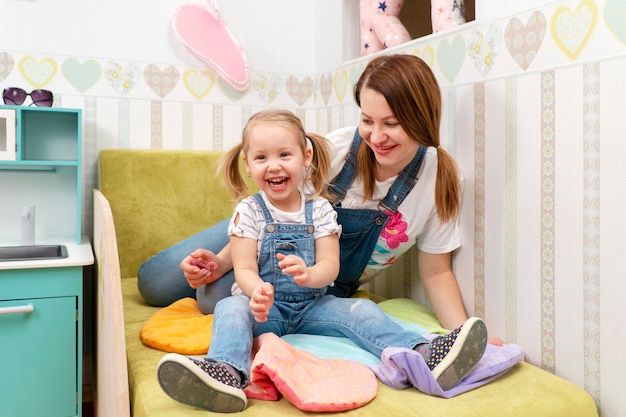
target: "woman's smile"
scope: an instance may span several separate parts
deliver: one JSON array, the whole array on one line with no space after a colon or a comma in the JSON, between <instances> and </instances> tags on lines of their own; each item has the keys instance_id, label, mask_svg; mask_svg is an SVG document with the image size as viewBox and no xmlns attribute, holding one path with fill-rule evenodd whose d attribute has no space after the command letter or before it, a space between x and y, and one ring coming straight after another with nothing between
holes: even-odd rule
<instances>
[{"instance_id":1,"label":"woman's smile","mask_svg":"<svg viewBox=\"0 0 626 417\"><path fill-rule=\"evenodd\" d=\"M377 165L375 171L377 181L383 181L397 175L413 158L419 148L419 144L405 132L383 95L372 89L366 87L361 90L360 98L361 104L361 119L359 125L359 132L365 141L374 153Z\"/></svg>"}]
</instances>

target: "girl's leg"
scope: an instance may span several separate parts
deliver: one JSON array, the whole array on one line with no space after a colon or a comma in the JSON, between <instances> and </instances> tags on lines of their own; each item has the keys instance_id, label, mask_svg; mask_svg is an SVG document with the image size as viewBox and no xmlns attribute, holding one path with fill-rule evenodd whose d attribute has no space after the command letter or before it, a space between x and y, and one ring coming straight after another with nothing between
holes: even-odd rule
<instances>
[{"instance_id":1,"label":"girl's leg","mask_svg":"<svg viewBox=\"0 0 626 417\"><path fill-rule=\"evenodd\" d=\"M246 386L250 365L250 354L252 349L254 320L249 308L249 299L244 296L226 297L219 302L215 309L212 332L212 338L207 358L200 360L173 353L169 353L162 358L157 366L157 379L164 392L176 401L212 412L238 412L246 409L247 399L242 388ZM245 372L237 371L245 368Z\"/></svg>"},{"instance_id":2,"label":"girl's leg","mask_svg":"<svg viewBox=\"0 0 626 417\"><path fill-rule=\"evenodd\" d=\"M248 297L242 295L225 298L218 303L215 309L213 322L211 343L207 355L207 359L225 363L240 371L243 375L242 385L245 386L250 370L250 354L252 350L253 336L253 330L256 323L250 310Z\"/></svg>"},{"instance_id":3,"label":"girl's leg","mask_svg":"<svg viewBox=\"0 0 626 417\"><path fill-rule=\"evenodd\" d=\"M155 255L142 264L138 273L138 287L142 296L147 303L154 306L166 306L182 298L196 296L196 290L189 286L180 267L181 261L192 252L200 247L218 253L229 241L227 230L229 220L225 220L196 234Z\"/></svg>"},{"instance_id":4,"label":"girl's leg","mask_svg":"<svg viewBox=\"0 0 626 417\"><path fill-rule=\"evenodd\" d=\"M176 401L213 412L241 412L247 405L246 395L242 389L247 383L250 372L250 356L254 336L264 332L257 327L267 327L268 332L273 329L280 331L280 321L269 321L262 324L256 323L250 311L248 296L231 296L220 301L215 308L211 343L206 359L199 360L172 353L165 355L157 365L157 378L164 392ZM279 313L273 306L271 315Z\"/></svg>"},{"instance_id":5,"label":"girl's leg","mask_svg":"<svg viewBox=\"0 0 626 417\"><path fill-rule=\"evenodd\" d=\"M391 319L373 302L367 299L351 298L338 298L331 295L327 295L311 303L295 332L331 336L341 336L346 337L362 348L379 357L384 349L390 347L401 347L412 349L419 344L428 343L427 339L416 333L405 330Z\"/></svg>"},{"instance_id":6,"label":"girl's leg","mask_svg":"<svg viewBox=\"0 0 626 417\"><path fill-rule=\"evenodd\" d=\"M345 336L359 346L380 357L386 347L400 347L417 350L424 359L432 374L444 391L455 387L479 361L483 356L487 342L487 330L483 321L475 317L469 319L460 327L445 335L440 336L430 342L421 335L403 329L389 318L375 303L364 299L340 299L333 296L326 296L313 303L305 313L296 332L333 336Z\"/></svg>"}]
</instances>

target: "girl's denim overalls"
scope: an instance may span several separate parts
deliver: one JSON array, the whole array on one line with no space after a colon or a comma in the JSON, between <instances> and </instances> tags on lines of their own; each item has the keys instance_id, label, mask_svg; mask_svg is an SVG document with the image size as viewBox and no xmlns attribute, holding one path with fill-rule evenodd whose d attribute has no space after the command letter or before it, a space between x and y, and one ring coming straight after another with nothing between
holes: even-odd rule
<instances>
[{"instance_id":1,"label":"girl's denim overalls","mask_svg":"<svg viewBox=\"0 0 626 417\"><path fill-rule=\"evenodd\" d=\"M363 140L357 128L349 155L341 171L332 182L329 188L330 193L336 196L334 207L338 214L338 222L342 227L342 233L340 241L340 270L339 275L333 287L329 287L327 293L336 295L340 297L349 297L355 293L359 286L359 280L368 263L383 228L390 217L382 211L386 210L393 215L418 180L417 174L421 166L427 147L421 146L413 159L398 176L390 188L386 196L380 203L380 210L360 209L345 209L341 207L341 202L356 176L356 155Z\"/></svg>"},{"instance_id":2,"label":"girl's denim overalls","mask_svg":"<svg viewBox=\"0 0 626 417\"><path fill-rule=\"evenodd\" d=\"M229 364L242 372L244 386L248 380L250 369L250 355L254 336L269 332L279 335L298 333L340 337L347 337L356 344L379 357L386 347L405 347L410 348L427 341L417 333L405 331L385 314L371 300L338 298L334 296L324 296L324 289L313 289L299 286L290 275L283 275L278 265L276 253L295 254L302 257L308 266L315 264L315 241L313 235L312 204L309 200L305 204L305 224L275 223L261 197L258 193L255 197L262 208L267 222L259 254L259 275L274 286L275 300L266 323L256 323L250 311L248 297L243 295L228 297L218 302L215 309L211 342L207 358Z\"/></svg>"},{"instance_id":3,"label":"girl's denim overalls","mask_svg":"<svg viewBox=\"0 0 626 417\"><path fill-rule=\"evenodd\" d=\"M320 297L324 294L324 289L315 289L302 287L296 283L290 275L284 275L278 265L277 252L286 255L295 255L301 257L308 267L314 265L316 258L313 220L312 215L312 201L306 200L305 204L305 224L285 223L278 223L274 221L261 195L257 192L254 196L265 216L266 224L258 260L260 278L274 286L274 296L276 301L284 301L296 303L309 301Z\"/></svg>"}]
</instances>

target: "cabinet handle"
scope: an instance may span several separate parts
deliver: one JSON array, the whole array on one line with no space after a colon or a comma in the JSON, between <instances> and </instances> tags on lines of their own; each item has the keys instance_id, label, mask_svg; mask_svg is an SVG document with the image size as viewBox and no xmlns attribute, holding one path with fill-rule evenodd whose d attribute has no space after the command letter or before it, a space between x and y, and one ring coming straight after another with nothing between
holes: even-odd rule
<instances>
[{"instance_id":1,"label":"cabinet handle","mask_svg":"<svg viewBox=\"0 0 626 417\"><path fill-rule=\"evenodd\" d=\"M0 308L0 315L17 314L28 313L32 313L34 310L34 306L31 304L26 304L28 305L18 306L6 307Z\"/></svg>"}]
</instances>

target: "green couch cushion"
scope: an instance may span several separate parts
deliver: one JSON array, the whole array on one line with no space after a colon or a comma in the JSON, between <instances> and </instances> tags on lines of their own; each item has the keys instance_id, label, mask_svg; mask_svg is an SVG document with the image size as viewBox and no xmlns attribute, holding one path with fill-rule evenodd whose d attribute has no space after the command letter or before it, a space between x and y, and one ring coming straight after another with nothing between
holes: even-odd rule
<instances>
[{"instance_id":1,"label":"green couch cushion","mask_svg":"<svg viewBox=\"0 0 626 417\"><path fill-rule=\"evenodd\" d=\"M527 363L517 363L507 374L496 381L477 389L449 399L426 395L415 389L397 390L378 382L378 395L373 401L363 407L350 411L349 415L363 417L393 416L438 417L460 416L467 417L489 417L496 416L519 417L535 416L550 417L597 417L597 410L592 398L581 388L563 379ZM169 398L160 388L156 376L156 365L165 352L148 347L141 342L139 335L142 326L159 308L146 306L138 291L136 278L123 280L125 320L131 405L133 410L133 417L186 417L211 415L205 411L185 406ZM250 400L247 409L237 415L260 417L322 415L303 412L283 398L279 401ZM390 303L390 310L399 307ZM324 415L339 415L325 412Z\"/></svg>"},{"instance_id":2,"label":"green couch cushion","mask_svg":"<svg viewBox=\"0 0 626 417\"><path fill-rule=\"evenodd\" d=\"M100 189L111 205L115 223L122 278L136 277L140 265L153 255L219 221L230 217L234 206L232 196L216 172L221 151L130 150L112 149L100 151L99 172ZM252 193L257 189L248 182Z\"/></svg>"}]
</instances>

